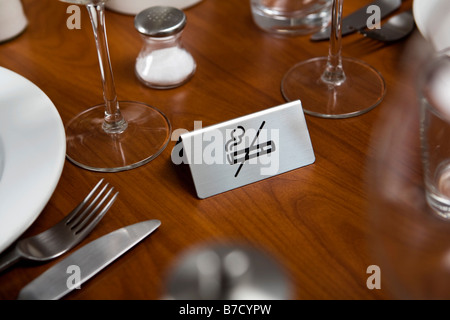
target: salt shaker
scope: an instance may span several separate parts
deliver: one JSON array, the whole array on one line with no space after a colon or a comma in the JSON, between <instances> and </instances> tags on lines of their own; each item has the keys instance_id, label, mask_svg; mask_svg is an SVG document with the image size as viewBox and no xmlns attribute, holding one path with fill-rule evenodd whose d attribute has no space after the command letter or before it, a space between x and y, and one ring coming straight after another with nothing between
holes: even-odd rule
<instances>
[{"instance_id":1,"label":"salt shaker","mask_svg":"<svg viewBox=\"0 0 450 320\"><path fill-rule=\"evenodd\" d=\"M135 26L144 41L144 44L136 60L135 71L139 80L149 87L160 89L167 89L177 87L187 82L194 75L196 68L196 64L191 54L182 46L181 35L186 23L186 17L183 11L173 7L155 6L144 10L135 16Z\"/></svg>"}]
</instances>

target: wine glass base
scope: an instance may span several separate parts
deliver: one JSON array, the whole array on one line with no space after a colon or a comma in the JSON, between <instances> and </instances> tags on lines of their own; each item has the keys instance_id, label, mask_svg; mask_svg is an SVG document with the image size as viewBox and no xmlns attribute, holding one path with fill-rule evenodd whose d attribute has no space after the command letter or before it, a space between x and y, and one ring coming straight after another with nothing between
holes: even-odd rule
<instances>
[{"instance_id":1,"label":"wine glass base","mask_svg":"<svg viewBox=\"0 0 450 320\"><path fill-rule=\"evenodd\" d=\"M68 123L66 127L67 157L71 162L87 170L103 172L117 172L135 168L147 163L159 155L167 147L171 133L171 125L166 116L159 110L142 102L122 101L118 103L122 115L129 125L124 132L117 134L106 133L102 127L104 119L105 106L103 104L93 107L78 115Z\"/></svg>"},{"instance_id":2,"label":"wine glass base","mask_svg":"<svg viewBox=\"0 0 450 320\"><path fill-rule=\"evenodd\" d=\"M338 85L332 85L327 83L322 80L322 75L327 65L328 57L320 57L307 60L297 64L288 71L282 80L281 89L284 98L288 101L301 100L304 112L310 115L326 118L347 118L357 116L365 113L371 110L375 107L383 100L386 90L385 82L381 74L375 69L363 61L351 58L342 58L343 69L346 76L345 81Z\"/></svg>"}]
</instances>

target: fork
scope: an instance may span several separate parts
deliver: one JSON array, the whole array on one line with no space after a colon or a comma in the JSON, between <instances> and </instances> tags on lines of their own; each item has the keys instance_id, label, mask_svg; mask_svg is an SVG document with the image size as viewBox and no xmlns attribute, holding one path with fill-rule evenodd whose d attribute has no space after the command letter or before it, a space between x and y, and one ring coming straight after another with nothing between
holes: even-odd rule
<instances>
[{"instance_id":1,"label":"fork","mask_svg":"<svg viewBox=\"0 0 450 320\"><path fill-rule=\"evenodd\" d=\"M109 183L106 183L96 195L94 199L90 201L102 184L105 179L101 179L80 204L57 224L43 232L34 236L20 240L0 258L0 272L8 268L20 260L25 259L37 261L47 261L62 255L83 240L93 229L104 216L116 199L118 192L112 195L114 188L113 186L106 193ZM104 204L108 199L108 203Z\"/></svg>"}]
</instances>

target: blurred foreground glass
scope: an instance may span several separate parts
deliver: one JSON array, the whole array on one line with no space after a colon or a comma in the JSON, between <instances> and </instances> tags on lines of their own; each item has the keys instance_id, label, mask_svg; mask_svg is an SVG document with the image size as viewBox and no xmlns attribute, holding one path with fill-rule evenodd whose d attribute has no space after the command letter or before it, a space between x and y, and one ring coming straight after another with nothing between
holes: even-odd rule
<instances>
[{"instance_id":1,"label":"blurred foreground glass","mask_svg":"<svg viewBox=\"0 0 450 320\"><path fill-rule=\"evenodd\" d=\"M419 87L420 91L421 119L421 128L422 158L424 169L424 175L426 198L428 203L439 216L450 220L450 57L443 54L431 63L425 71L421 80Z\"/></svg>"},{"instance_id":2,"label":"blurred foreground glass","mask_svg":"<svg viewBox=\"0 0 450 320\"><path fill-rule=\"evenodd\" d=\"M372 230L369 234L373 263L381 268L381 290L392 294L397 299L450 299L450 222L439 217L427 203L424 179L424 168L422 163L420 97L417 80L423 73L423 65L434 56L429 45L420 35L415 35L406 45L396 67L396 81L391 88L391 101L389 109L381 110L379 120L375 125L371 134L373 140L370 147L373 151L368 159L366 182L369 199L368 227Z\"/></svg>"},{"instance_id":3,"label":"blurred foreground glass","mask_svg":"<svg viewBox=\"0 0 450 320\"><path fill-rule=\"evenodd\" d=\"M173 300L284 300L293 298L293 289L289 281L288 275L281 264L276 261L273 256L258 248L243 244L223 243L214 243L201 245L187 250L179 257L168 275L164 299Z\"/></svg>"},{"instance_id":4,"label":"blurred foreground glass","mask_svg":"<svg viewBox=\"0 0 450 320\"><path fill-rule=\"evenodd\" d=\"M332 0L250 0L254 22L262 29L271 33L287 35L303 35L315 32L328 25L330 21L331 6Z\"/></svg>"},{"instance_id":5,"label":"blurred foreground glass","mask_svg":"<svg viewBox=\"0 0 450 320\"><path fill-rule=\"evenodd\" d=\"M118 101L111 64L107 39L105 21L105 0L59 0L69 3L86 5L92 24L97 50L102 79L104 103L93 107L79 114L66 124L67 158L73 163L88 170L104 172L114 172L132 169L147 163L159 155L168 144L171 132L170 122L162 112L156 108L141 102L131 101Z\"/></svg>"}]
</instances>

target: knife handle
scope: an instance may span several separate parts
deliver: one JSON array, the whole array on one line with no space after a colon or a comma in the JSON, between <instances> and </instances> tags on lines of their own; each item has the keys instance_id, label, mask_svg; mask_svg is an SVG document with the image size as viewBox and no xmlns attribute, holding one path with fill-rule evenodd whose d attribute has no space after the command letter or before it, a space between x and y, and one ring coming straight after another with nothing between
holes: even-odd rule
<instances>
[{"instance_id":1,"label":"knife handle","mask_svg":"<svg viewBox=\"0 0 450 320\"><path fill-rule=\"evenodd\" d=\"M21 256L16 248L14 246L14 248L7 251L0 256L0 273L16 263L21 259Z\"/></svg>"}]
</instances>

